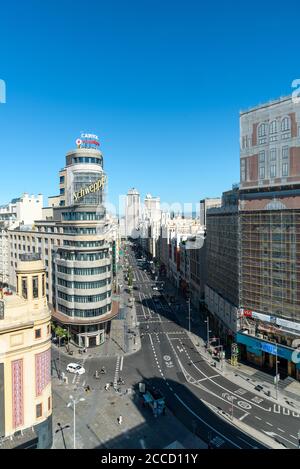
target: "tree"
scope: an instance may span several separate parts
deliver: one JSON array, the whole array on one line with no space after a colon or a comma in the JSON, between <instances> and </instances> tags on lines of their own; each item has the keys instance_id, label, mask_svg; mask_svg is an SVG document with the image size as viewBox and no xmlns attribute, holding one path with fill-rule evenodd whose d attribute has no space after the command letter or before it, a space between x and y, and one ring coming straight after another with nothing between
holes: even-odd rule
<instances>
[{"instance_id":1,"label":"tree","mask_svg":"<svg viewBox=\"0 0 300 469\"><path fill-rule=\"evenodd\" d=\"M58 336L59 342L59 346L60 344L61 339L67 339L69 344L69 341L71 337L71 336L68 330L58 325L55 325L53 322L51 326L51 328L57 338Z\"/></svg>"}]
</instances>

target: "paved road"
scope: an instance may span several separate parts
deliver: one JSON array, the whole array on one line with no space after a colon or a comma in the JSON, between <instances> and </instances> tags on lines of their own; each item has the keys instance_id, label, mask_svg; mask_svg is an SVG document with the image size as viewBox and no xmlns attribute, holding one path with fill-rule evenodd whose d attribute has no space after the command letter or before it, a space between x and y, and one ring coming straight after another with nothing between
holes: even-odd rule
<instances>
[{"instance_id":1,"label":"paved road","mask_svg":"<svg viewBox=\"0 0 300 469\"><path fill-rule=\"evenodd\" d=\"M248 448L253 447L261 447L258 443L219 418L210 410L211 406L231 416L233 411L234 418L272 437L289 448L298 448L298 442L297 435L300 428L300 421L299 414L238 386L224 377L201 356L192 343L186 330L179 322L178 318L161 295L153 291L151 287L153 283L146 272L139 269L131 251L130 261L134 268L135 283L138 288L135 292L138 319L142 338L142 354L147 357L148 368L151 356L152 369L145 370L145 374L151 381L151 375L159 377L162 381L162 386L167 393L169 400L177 415L181 415L186 422L194 420L198 423L197 428L204 438L209 431L200 419L205 420L226 439L228 446ZM206 402L208 406L201 405L200 399ZM182 323L186 325L186 318L182 316Z\"/></svg>"},{"instance_id":2,"label":"paved road","mask_svg":"<svg viewBox=\"0 0 300 469\"><path fill-rule=\"evenodd\" d=\"M297 434L300 429L300 419L297 413L276 404L264 397L258 396L228 380L203 358L193 344L186 329L187 321L185 317L180 318L169 306L159 293L152 290L153 282L147 274L137 266L133 252L128 248L130 262L133 267L135 282L134 293L142 343L142 349L137 353L127 356L120 356L113 358L92 358L87 351L80 361L86 369L86 374L79 377L69 376L74 385L87 384L96 388L103 388L106 382L115 383L120 375L125 381L124 389L144 380L150 385L160 389L166 397L167 405L178 418L192 431L205 441L214 436L221 436L228 448L261 448L266 446L228 423L233 413L234 418L270 436L288 448L298 448ZM108 373L99 380L93 378L95 371L100 369L104 364ZM60 354L60 368L65 371L66 365L73 359ZM56 348L53 354L53 367L59 367L58 353ZM221 411L227 415L227 419L221 416Z\"/></svg>"}]
</instances>

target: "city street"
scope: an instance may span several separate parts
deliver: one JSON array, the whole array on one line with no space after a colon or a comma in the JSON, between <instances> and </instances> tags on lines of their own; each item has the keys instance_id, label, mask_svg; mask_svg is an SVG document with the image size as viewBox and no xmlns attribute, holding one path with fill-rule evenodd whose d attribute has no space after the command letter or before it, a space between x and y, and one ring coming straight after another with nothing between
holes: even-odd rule
<instances>
[{"instance_id":1,"label":"city street","mask_svg":"<svg viewBox=\"0 0 300 469\"><path fill-rule=\"evenodd\" d=\"M130 263L134 266L135 284L139 289L134 291L137 304L137 311L142 339L142 355L147 358L147 366L139 364L140 369L145 370L144 375L149 379L159 383L159 387L166 395L168 404L176 415L180 417L189 428L193 425L197 427L197 431L205 440L209 431L214 431L227 441L228 446L245 448L254 447L261 447L259 443L246 435L222 419L209 409L225 413L239 422L239 425L246 424L253 429L258 430L288 448L298 448L298 442L297 436L300 426L299 413L283 407L264 397L259 397L225 378L202 357L189 338L186 328L187 322L184 314L182 322L185 323L185 329L179 322L175 314L166 302L150 287L153 283L147 273L137 267L132 251L130 257ZM155 296L160 297L157 302L152 301ZM152 370L149 365L150 355L152 360ZM135 363L139 357L132 357ZM201 401L207 404L203 405Z\"/></svg>"},{"instance_id":2,"label":"city street","mask_svg":"<svg viewBox=\"0 0 300 469\"><path fill-rule=\"evenodd\" d=\"M159 389L165 397L168 408L192 434L197 436L206 442L217 436L223 440L226 447L240 449L275 447L297 448L298 444L297 436L300 426L299 414L262 396L258 396L224 377L218 368L212 367L191 340L189 336L185 314L181 318L160 294L152 289L153 282L147 272L137 266L133 251L129 249L129 261L133 268L134 286L133 290L142 346L140 351L126 356L121 354L115 357L96 357L88 350L80 360L76 359L86 370L84 375L68 375L68 385L62 384L69 393L76 391L78 396L85 394L84 388L89 384L92 394L88 395L95 413L101 411L101 406L107 405L107 396L119 396L119 403L131 398L135 391L138 383L143 381L151 388ZM65 372L67 364L73 360L54 346L52 356L52 373L55 378L58 368ZM123 446L121 435L115 427L116 434L111 437L115 445ZM96 380L95 374L104 365L107 373ZM141 448L141 433L137 432L138 438L133 438L131 442ZM134 399L137 415L141 415L141 410ZM99 438L98 446L110 444ZM108 393L103 389L106 383L111 384ZM125 384L117 385L120 378L124 380ZM170 432L175 427L173 423ZM146 414L147 420L151 416ZM113 386L119 391L114 391Z\"/></svg>"}]
</instances>

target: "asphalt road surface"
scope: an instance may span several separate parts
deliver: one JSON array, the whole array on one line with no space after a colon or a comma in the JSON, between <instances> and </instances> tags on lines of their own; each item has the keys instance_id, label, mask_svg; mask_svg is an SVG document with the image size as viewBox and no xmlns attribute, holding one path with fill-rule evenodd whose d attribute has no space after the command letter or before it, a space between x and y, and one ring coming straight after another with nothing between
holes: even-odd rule
<instances>
[{"instance_id":1,"label":"asphalt road surface","mask_svg":"<svg viewBox=\"0 0 300 469\"><path fill-rule=\"evenodd\" d=\"M120 376L125 382L122 388L129 388L144 380L150 387L158 388L165 396L167 406L173 413L191 431L195 433L206 442L215 437L221 438L227 448L246 449L267 447L256 439L251 437L230 423L231 416L271 437L286 447L294 449L298 447L297 435L300 428L300 416L295 412L276 404L268 399L250 392L225 378L217 369L212 367L200 354L190 339L186 330L187 322L185 315L174 311L160 293L151 289L154 283L149 274L137 265L134 252L128 247L129 261L133 268L134 280L134 294L142 346L140 351L128 356L112 358L92 358L87 351L78 362L86 368L86 374L79 376L68 375L70 384L88 384L98 387L104 386L106 382L115 383ZM53 351L52 368L65 370L68 363L75 360L57 352L56 347ZM100 370L103 365L108 372L97 381L94 377L95 371Z\"/></svg>"}]
</instances>

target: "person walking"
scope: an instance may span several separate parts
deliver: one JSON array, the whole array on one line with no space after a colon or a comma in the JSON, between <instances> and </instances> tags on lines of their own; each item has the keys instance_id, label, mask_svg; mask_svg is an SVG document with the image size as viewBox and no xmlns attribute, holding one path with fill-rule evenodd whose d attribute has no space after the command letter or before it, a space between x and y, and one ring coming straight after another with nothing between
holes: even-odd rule
<instances>
[{"instance_id":1,"label":"person walking","mask_svg":"<svg viewBox=\"0 0 300 469\"><path fill-rule=\"evenodd\" d=\"M121 425L122 423L123 418L121 414L118 418L118 424Z\"/></svg>"}]
</instances>

